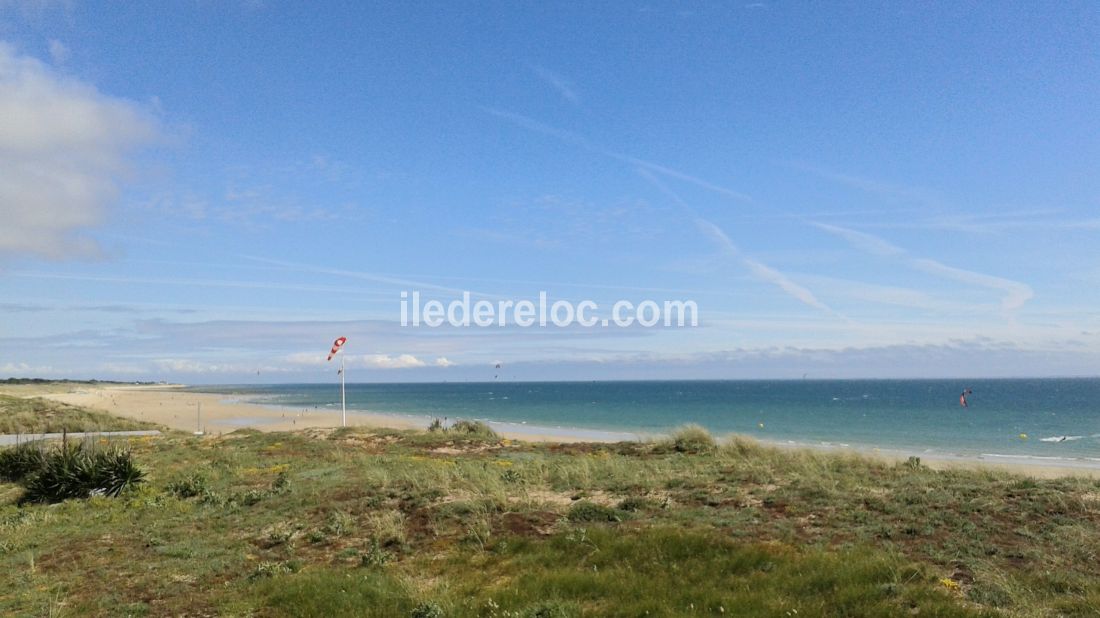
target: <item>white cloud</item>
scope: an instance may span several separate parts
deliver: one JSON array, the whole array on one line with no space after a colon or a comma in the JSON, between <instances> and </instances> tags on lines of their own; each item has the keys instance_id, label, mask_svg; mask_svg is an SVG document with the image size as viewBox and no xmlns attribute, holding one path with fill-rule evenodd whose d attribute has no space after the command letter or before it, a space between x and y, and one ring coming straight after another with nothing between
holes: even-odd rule
<instances>
[{"instance_id":1,"label":"white cloud","mask_svg":"<svg viewBox=\"0 0 1100 618\"><path fill-rule=\"evenodd\" d=\"M68 59L70 55L70 49L60 41L55 39L50 39L48 48L50 55L55 64L64 64Z\"/></svg>"},{"instance_id":2,"label":"white cloud","mask_svg":"<svg viewBox=\"0 0 1100 618\"><path fill-rule=\"evenodd\" d=\"M130 374L137 375L150 373L148 367L136 364L122 363L115 363L111 362L100 365L96 370L110 374Z\"/></svg>"},{"instance_id":3,"label":"white cloud","mask_svg":"<svg viewBox=\"0 0 1100 618\"><path fill-rule=\"evenodd\" d=\"M327 357L327 353L300 352L288 355L282 358L286 362L295 365L319 365L325 362Z\"/></svg>"},{"instance_id":4,"label":"white cloud","mask_svg":"<svg viewBox=\"0 0 1100 618\"><path fill-rule=\"evenodd\" d=\"M422 367L426 365L424 361L410 354L402 354L393 356L382 354L375 354L371 355L364 355L357 357L349 357L349 361L353 364L375 369L402 369L407 368Z\"/></svg>"},{"instance_id":5,"label":"white cloud","mask_svg":"<svg viewBox=\"0 0 1100 618\"><path fill-rule=\"evenodd\" d=\"M380 354L366 354L364 355L346 355L344 359L346 365L353 368L380 369L400 369L426 367L430 364L413 354L398 354L394 355ZM292 365L317 366L326 364L327 354L320 354L309 352L291 354L283 357L284 361ZM448 367L454 364L444 357L439 357L431 364L438 367ZM331 363L339 363L335 359Z\"/></svg>"},{"instance_id":6,"label":"white cloud","mask_svg":"<svg viewBox=\"0 0 1100 618\"><path fill-rule=\"evenodd\" d=\"M14 363L8 362L0 366L0 375L15 377L22 377L37 376L54 373L53 367L47 366L33 366L26 363Z\"/></svg>"},{"instance_id":7,"label":"white cloud","mask_svg":"<svg viewBox=\"0 0 1100 618\"><path fill-rule=\"evenodd\" d=\"M139 104L105 95L88 84L59 74L56 70L35 59L18 55L11 46L0 42L0 221L0 253L30 254L54 259L98 254L98 248L92 240L78 236L80 231L101 224L107 207L116 197L130 154L158 138L158 124Z\"/></svg>"},{"instance_id":8,"label":"white cloud","mask_svg":"<svg viewBox=\"0 0 1100 618\"><path fill-rule=\"evenodd\" d=\"M156 369L162 372L185 374L239 374L280 373L287 372L288 368L255 364L246 362L224 363L214 363L191 359L172 358L154 359L153 364ZM116 368L128 368L123 365L116 365Z\"/></svg>"},{"instance_id":9,"label":"white cloud","mask_svg":"<svg viewBox=\"0 0 1100 618\"><path fill-rule=\"evenodd\" d=\"M154 365L161 371L180 373L217 373L225 371L222 365L207 363L186 359L159 359L154 361Z\"/></svg>"}]
</instances>

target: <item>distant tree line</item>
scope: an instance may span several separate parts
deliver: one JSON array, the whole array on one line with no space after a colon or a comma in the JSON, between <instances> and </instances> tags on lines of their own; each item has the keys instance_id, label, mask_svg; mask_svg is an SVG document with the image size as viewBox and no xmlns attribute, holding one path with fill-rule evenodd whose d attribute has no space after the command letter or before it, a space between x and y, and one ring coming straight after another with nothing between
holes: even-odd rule
<instances>
[{"instance_id":1,"label":"distant tree line","mask_svg":"<svg viewBox=\"0 0 1100 618\"><path fill-rule=\"evenodd\" d=\"M29 378L18 378L10 377L4 380L0 380L0 384L18 385L33 384L54 384L58 383L69 384L140 384L147 385L158 383L151 381L131 381L127 382L106 380L95 380L97 379L85 380L57 379Z\"/></svg>"}]
</instances>

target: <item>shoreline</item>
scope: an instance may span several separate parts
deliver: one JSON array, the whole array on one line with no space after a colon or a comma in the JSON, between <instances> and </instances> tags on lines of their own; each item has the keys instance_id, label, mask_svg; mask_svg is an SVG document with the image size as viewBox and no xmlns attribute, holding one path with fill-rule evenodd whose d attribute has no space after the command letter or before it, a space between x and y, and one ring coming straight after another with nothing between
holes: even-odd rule
<instances>
[{"instance_id":1,"label":"shoreline","mask_svg":"<svg viewBox=\"0 0 1100 618\"><path fill-rule=\"evenodd\" d=\"M309 428L332 428L341 426L340 410L309 409L243 401L228 395L185 390L185 385L159 385L74 385L68 388L26 386L2 388L0 392L26 397L39 397L102 410L114 415L153 423L188 432L202 431L207 434L221 434L248 427L262 431L292 431ZM745 436L761 445L788 450L801 450L859 456L896 463L918 456L922 463L934 469L987 469L1014 472L1042 478L1077 475L1100 478L1100 460L993 454L965 455L870 447L855 447L845 444L815 444L786 440L771 440ZM484 421L505 438L527 442L597 442L644 441L661 436L636 432L541 426L502 421ZM426 429L432 418L355 410L347 415L348 426L400 429Z\"/></svg>"}]
</instances>

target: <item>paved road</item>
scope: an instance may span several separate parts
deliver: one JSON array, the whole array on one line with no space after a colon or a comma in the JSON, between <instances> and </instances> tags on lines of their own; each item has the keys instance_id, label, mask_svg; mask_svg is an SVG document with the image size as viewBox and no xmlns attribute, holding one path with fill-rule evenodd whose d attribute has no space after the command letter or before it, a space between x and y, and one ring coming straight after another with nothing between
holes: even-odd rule
<instances>
[{"instance_id":1,"label":"paved road","mask_svg":"<svg viewBox=\"0 0 1100 618\"><path fill-rule=\"evenodd\" d=\"M161 435L161 432L157 430L137 430L135 431L116 431L94 432L73 432L67 434L68 438L73 439L81 439L87 437L120 437L143 436L152 436ZM62 439L63 433L45 433L43 434L0 434L0 446L14 445L20 443L38 440L45 440Z\"/></svg>"}]
</instances>

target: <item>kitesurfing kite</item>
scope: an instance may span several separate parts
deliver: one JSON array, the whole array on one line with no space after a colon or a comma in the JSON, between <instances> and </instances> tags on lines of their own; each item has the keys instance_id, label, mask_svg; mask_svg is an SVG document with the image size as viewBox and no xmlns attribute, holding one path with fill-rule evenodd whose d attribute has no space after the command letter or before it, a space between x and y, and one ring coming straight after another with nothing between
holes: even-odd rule
<instances>
[{"instance_id":1,"label":"kitesurfing kite","mask_svg":"<svg viewBox=\"0 0 1100 618\"><path fill-rule=\"evenodd\" d=\"M967 396L972 394L972 390L968 388L961 393L959 401L961 407L968 408L968 403Z\"/></svg>"}]
</instances>

